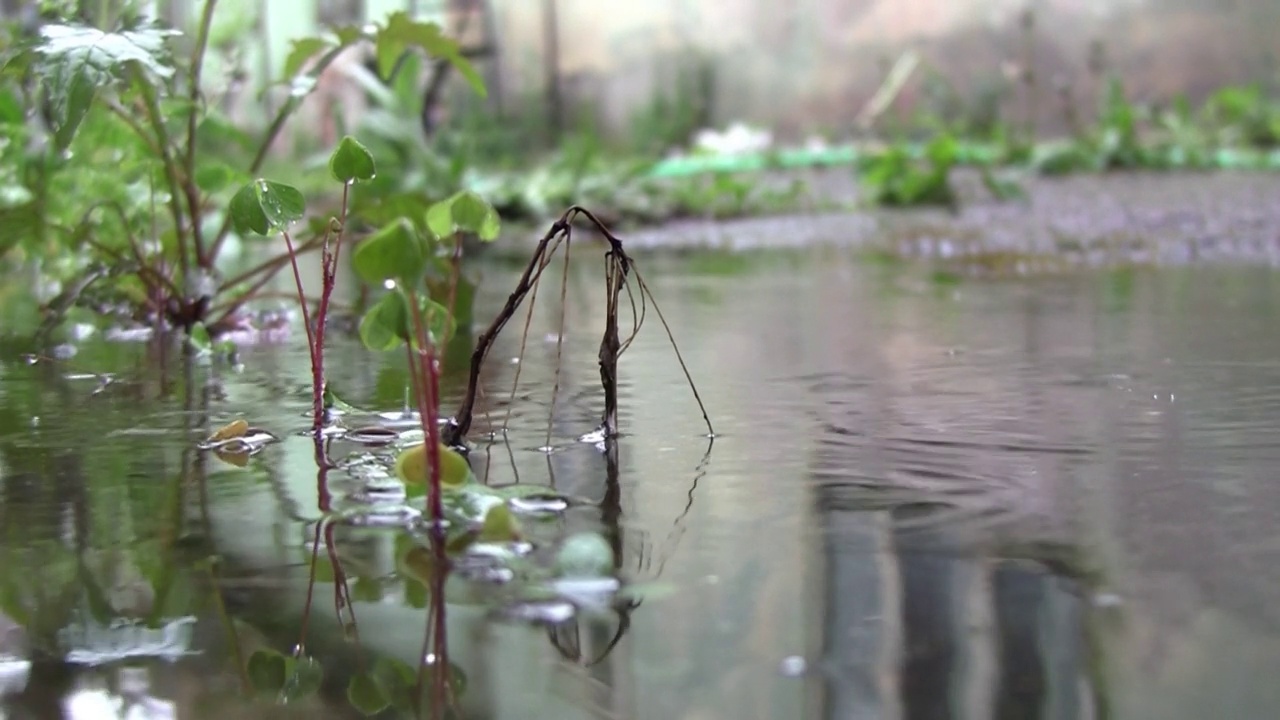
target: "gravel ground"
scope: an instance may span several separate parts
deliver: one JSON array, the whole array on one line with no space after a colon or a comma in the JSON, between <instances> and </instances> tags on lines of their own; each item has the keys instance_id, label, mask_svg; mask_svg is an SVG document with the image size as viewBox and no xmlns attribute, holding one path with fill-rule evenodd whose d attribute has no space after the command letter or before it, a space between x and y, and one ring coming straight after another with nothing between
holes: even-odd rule
<instances>
[{"instance_id":1,"label":"gravel ground","mask_svg":"<svg viewBox=\"0 0 1280 720\"><path fill-rule=\"evenodd\" d=\"M956 182L962 200L960 212L932 209L897 211L829 211L720 221L685 220L619 233L633 250L665 248L719 248L739 250L829 244L860 245L908 258L932 258L1025 270L1043 264L1096 265L1135 263L1246 262L1280 266L1280 174L1213 171L1209 173L1120 173L1059 178L1026 178L1022 184L1029 197L1024 201L997 202L990 198L972 173L961 173ZM797 175L807 180L810 204L816 207L838 203L849 207L856 198L856 186L849 170L824 170L770 177L769 182L788 182Z\"/></svg>"}]
</instances>

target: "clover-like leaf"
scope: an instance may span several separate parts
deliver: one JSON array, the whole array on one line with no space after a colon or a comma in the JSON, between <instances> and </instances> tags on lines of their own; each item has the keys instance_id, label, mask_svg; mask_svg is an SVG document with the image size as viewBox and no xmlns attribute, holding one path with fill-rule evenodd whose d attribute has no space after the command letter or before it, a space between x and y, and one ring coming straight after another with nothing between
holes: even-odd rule
<instances>
[{"instance_id":1,"label":"clover-like leaf","mask_svg":"<svg viewBox=\"0 0 1280 720\"><path fill-rule=\"evenodd\" d=\"M349 135L343 137L332 154L329 163L330 172L337 181L344 183L350 183L358 180L367 181L372 179L375 175L375 165L373 156L367 148Z\"/></svg>"},{"instance_id":2,"label":"clover-like leaf","mask_svg":"<svg viewBox=\"0 0 1280 720\"><path fill-rule=\"evenodd\" d=\"M398 218L382 228L372 236L360 243L353 256L353 263L356 271L363 280L371 284L380 284L389 279L399 280L410 286L420 277L427 262L424 244L409 221L404 218Z\"/></svg>"},{"instance_id":3,"label":"clover-like leaf","mask_svg":"<svg viewBox=\"0 0 1280 720\"><path fill-rule=\"evenodd\" d=\"M482 241L490 241L496 238L500 231L500 219L495 209L479 195L470 191L462 191L445 200L432 205L428 210L426 216L427 227L439 238L451 237L456 232L461 231L475 233Z\"/></svg>"},{"instance_id":4,"label":"clover-like leaf","mask_svg":"<svg viewBox=\"0 0 1280 720\"><path fill-rule=\"evenodd\" d=\"M408 664L394 658L384 657L376 661L371 674L389 704L402 714L409 714L413 708L413 694L417 685L416 672Z\"/></svg>"},{"instance_id":5,"label":"clover-like leaf","mask_svg":"<svg viewBox=\"0 0 1280 720\"><path fill-rule=\"evenodd\" d=\"M366 348L377 351L387 351L395 349L408 339L410 320L406 300L401 292L395 291L386 294L366 312L359 325L359 335Z\"/></svg>"},{"instance_id":6,"label":"clover-like leaf","mask_svg":"<svg viewBox=\"0 0 1280 720\"><path fill-rule=\"evenodd\" d=\"M324 677L323 669L319 662L309 655L303 655L293 659L287 666L287 676L280 691L283 699L288 702L293 702L312 695L320 689Z\"/></svg>"},{"instance_id":7,"label":"clover-like leaf","mask_svg":"<svg viewBox=\"0 0 1280 720\"><path fill-rule=\"evenodd\" d=\"M353 675L348 685L347 692L348 701L357 710L367 716L372 716L386 709L391 703L371 674L361 672Z\"/></svg>"},{"instance_id":8,"label":"clover-like leaf","mask_svg":"<svg viewBox=\"0 0 1280 720\"><path fill-rule=\"evenodd\" d=\"M283 689L287 675L287 659L281 654L272 650L258 650L251 655L247 663L247 672L250 682L256 691L265 695L276 695Z\"/></svg>"},{"instance_id":9,"label":"clover-like leaf","mask_svg":"<svg viewBox=\"0 0 1280 720\"><path fill-rule=\"evenodd\" d=\"M236 171L227 164L215 161L213 162L204 162L197 167L194 176L197 186L206 193L215 193L225 188L236 179Z\"/></svg>"},{"instance_id":10,"label":"clover-like leaf","mask_svg":"<svg viewBox=\"0 0 1280 720\"><path fill-rule=\"evenodd\" d=\"M229 209L235 229L240 233L252 232L263 236L284 230L289 224L302 218L305 212L305 199L298 189L289 185L261 179L245 184L232 198Z\"/></svg>"}]
</instances>

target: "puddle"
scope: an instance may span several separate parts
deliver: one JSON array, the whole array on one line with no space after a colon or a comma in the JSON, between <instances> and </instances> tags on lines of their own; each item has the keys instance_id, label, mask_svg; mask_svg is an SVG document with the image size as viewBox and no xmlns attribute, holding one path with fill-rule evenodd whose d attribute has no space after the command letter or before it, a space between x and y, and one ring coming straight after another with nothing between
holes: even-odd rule
<instances>
[{"instance_id":1,"label":"puddle","mask_svg":"<svg viewBox=\"0 0 1280 720\"><path fill-rule=\"evenodd\" d=\"M819 247L733 256L701 251L638 257L716 426L711 439L659 325L647 326L620 363L619 423L624 435L610 452L593 436L602 410L596 354L605 311L596 268L584 263L568 277L565 326L543 296L529 337L560 336L565 364L555 373L556 344L529 343L522 363L491 363L472 432L471 467L521 523L519 541L477 542L443 585L448 661L466 681L457 701L464 718L668 717L1267 717L1280 702L1271 674L1280 664L1280 487L1273 475L1280 458L1280 293L1268 269L1212 268L1093 272L990 282L938 280L923 268L867 263L851 250ZM301 434L309 405L306 349L297 344L244 347L239 369L158 361L145 344L86 337L68 367L6 355L0 368L0 690L15 716L45 716L66 702L117 704L126 695L172 717L353 717L346 689L367 664L444 656L424 643L438 561L421 543L421 500L396 480L391 464L406 435L403 356L364 354L353 339L334 339L327 365L343 399L370 412L345 414L343 429L327 434L329 466L321 478L312 441ZM280 710L266 696L244 701L240 658L266 648L289 658L305 628L308 678L315 692ZM499 305L519 268L484 262L478 316ZM493 358L517 357L519 333L500 337ZM245 433L198 447L237 416ZM455 366L443 381L453 409L463 378Z\"/></svg>"}]
</instances>

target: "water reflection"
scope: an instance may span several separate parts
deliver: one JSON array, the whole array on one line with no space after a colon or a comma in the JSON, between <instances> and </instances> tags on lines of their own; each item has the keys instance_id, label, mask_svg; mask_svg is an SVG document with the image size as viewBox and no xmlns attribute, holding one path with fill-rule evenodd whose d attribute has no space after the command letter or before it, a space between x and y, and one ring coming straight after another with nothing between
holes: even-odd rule
<instances>
[{"instance_id":1,"label":"water reflection","mask_svg":"<svg viewBox=\"0 0 1280 720\"><path fill-rule=\"evenodd\" d=\"M349 681L386 658L417 672L425 657L457 667L459 712L467 718L708 717L1021 718L1269 717L1280 700L1271 677L1280 660L1275 508L1280 337L1271 331L1280 309L1272 275L1219 270L940 286L912 269L869 267L835 252L737 256L722 273L711 254L644 266L717 425L712 449L664 336L643 333L620 366L619 421L625 436L602 447L582 440L599 422L599 308L585 272L571 274L557 412L548 418L555 343L530 341L520 391L508 402L519 336L496 343L479 400L473 467L492 489L534 488L520 503L529 565L544 570L569 536L588 531L606 539L621 591L523 595L493 556L470 557L450 571L386 469L396 441L362 421L318 444L306 435L306 358L304 349L245 349L243 371L156 359L154 350L106 345L76 356L116 378L102 390L48 366L6 362L0 369L0 683L8 717L62 717L73 692L123 712L147 672L146 696L173 705L174 716L253 717L350 717ZM335 382L353 402L386 412L402 407L404 371L395 357L374 361L338 337L330 355ZM256 693L247 661L266 649L290 659L299 646L324 672L308 698L282 707ZM89 666L65 663L67 627L107 629L123 617L152 632L130 660ZM196 445L237 415L278 438L233 464ZM191 634L187 653L156 652L167 622ZM478 303L501 302L505 270L492 266ZM529 338L558 333L559 316L539 312Z\"/></svg>"}]
</instances>

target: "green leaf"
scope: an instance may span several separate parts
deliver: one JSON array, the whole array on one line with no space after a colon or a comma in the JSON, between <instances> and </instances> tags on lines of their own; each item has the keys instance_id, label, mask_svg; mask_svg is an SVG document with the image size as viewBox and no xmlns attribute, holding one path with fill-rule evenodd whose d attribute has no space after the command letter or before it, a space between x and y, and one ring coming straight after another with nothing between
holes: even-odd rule
<instances>
[{"instance_id":1,"label":"green leaf","mask_svg":"<svg viewBox=\"0 0 1280 720\"><path fill-rule=\"evenodd\" d=\"M463 76L478 95L485 97L487 93L483 80L468 60L462 55L456 42L445 35L437 23L414 21L406 11L397 11L389 17L386 25L379 29L376 38L376 51L380 76L387 80L397 60L407 47L416 47L426 52L429 56L446 60Z\"/></svg>"},{"instance_id":2,"label":"green leaf","mask_svg":"<svg viewBox=\"0 0 1280 720\"><path fill-rule=\"evenodd\" d=\"M460 229L477 234L483 240L493 240L498 234L500 227L497 213L488 202L474 192L464 191L455 196L452 203L452 213L453 221Z\"/></svg>"},{"instance_id":3,"label":"green leaf","mask_svg":"<svg viewBox=\"0 0 1280 720\"><path fill-rule=\"evenodd\" d=\"M359 673L351 677L347 691L347 697L352 706L366 716L372 716L386 709L391 704L382 689L370 674Z\"/></svg>"},{"instance_id":4,"label":"green leaf","mask_svg":"<svg viewBox=\"0 0 1280 720\"><path fill-rule=\"evenodd\" d=\"M372 284L381 284L388 279L395 279L410 287L414 285L422 273L426 263L426 256L424 244L406 218L398 218L361 243L353 254L353 264L358 275L366 282Z\"/></svg>"},{"instance_id":5,"label":"green leaf","mask_svg":"<svg viewBox=\"0 0 1280 720\"><path fill-rule=\"evenodd\" d=\"M374 158L367 148L349 135L342 138L338 146L330 157L329 166L331 173L339 182L349 183L359 180L367 181L373 179L375 172Z\"/></svg>"},{"instance_id":6,"label":"green leaf","mask_svg":"<svg viewBox=\"0 0 1280 720\"><path fill-rule=\"evenodd\" d=\"M566 539L556 555L555 564L558 573L563 577L600 577L610 575L614 569L614 555L612 547L601 534L590 532L579 532Z\"/></svg>"},{"instance_id":7,"label":"green leaf","mask_svg":"<svg viewBox=\"0 0 1280 720\"><path fill-rule=\"evenodd\" d=\"M398 289L384 295L375 305L368 310L361 321L359 331L362 342L368 349L380 351L394 350L403 342L410 342L414 347L418 345L413 328L413 319L410 302L404 293ZM433 343L440 345L446 344L456 331L456 324L446 307L424 296L418 295L419 312Z\"/></svg>"},{"instance_id":8,"label":"green leaf","mask_svg":"<svg viewBox=\"0 0 1280 720\"><path fill-rule=\"evenodd\" d=\"M416 687L416 674L413 668L406 663L389 657L383 657L376 662L372 671L372 676L391 706L401 713L411 713L413 708L413 692Z\"/></svg>"},{"instance_id":9,"label":"green leaf","mask_svg":"<svg viewBox=\"0 0 1280 720\"><path fill-rule=\"evenodd\" d=\"M61 24L49 24L41 27L39 38L28 52L14 58L15 66L30 62L47 93L50 104L55 145L60 153L70 145L94 98L101 89L128 77L131 68L139 68L150 77L145 81L154 82L172 77L174 70L168 63L166 42L176 31L151 28L109 33L91 27Z\"/></svg>"},{"instance_id":10,"label":"green leaf","mask_svg":"<svg viewBox=\"0 0 1280 720\"><path fill-rule=\"evenodd\" d=\"M496 238L500 231L500 219L495 209L479 195L470 191L462 191L445 200L431 206L427 211L426 220L428 228L439 238L447 238L459 231L475 233L481 240L490 241Z\"/></svg>"},{"instance_id":11,"label":"green leaf","mask_svg":"<svg viewBox=\"0 0 1280 720\"><path fill-rule=\"evenodd\" d=\"M247 663L247 671L249 679L255 690L260 693L274 695L279 693L283 689L287 674L287 662L285 657L281 654L272 650L258 650L251 655Z\"/></svg>"},{"instance_id":12,"label":"green leaf","mask_svg":"<svg viewBox=\"0 0 1280 720\"><path fill-rule=\"evenodd\" d=\"M362 343L370 350L381 351L393 350L407 340L409 321L407 304L402 293L395 291L386 294L373 306L367 311L360 324L359 331Z\"/></svg>"},{"instance_id":13,"label":"green leaf","mask_svg":"<svg viewBox=\"0 0 1280 720\"><path fill-rule=\"evenodd\" d=\"M15 88L0 88L0 124L20 124L24 122L24 113L21 102Z\"/></svg>"},{"instance_id":14,"label":"green leaf","mask_svg":"<svg viewBox=\"0 0 1280 720\"><path fill-rule=\"evenodd\" d=\"M206 193L216 193L230 185L238 173L225 163L216 162L204 162L197 167L194 176L197 186Z\"/></svg>"},{"instance_id":15,"label":"green leaf","mask_svg":"<svg viewBox=\"0 0 1280 720\"><path fill-rule=\"evenodd\" d=\"M284 700L288 702L293 702L315 694L320 689L323 679L323 669L319 662L309 655L304 655L294 659L290 659L287 675L280 692Z\"/></svg>"},{"instance_id":16,"label":"green leaf","mask_svg":"<svg viewBox=\"0 0 1280 720\"><path fill-rule=\"evenodd\" d=\"M290 185L259 179L245 185L232 199L229 208L235 229L240 233L253 232L263 236L282 231L291 223L301 219L305 212L305 201L300 191Z\"/></svg>"},{"instance_id":17,"label":"green leaf","mask_svg":"<svg viewBox=\"0 0 1280 720\"><path fill-rule=\"evenodd\" d=\"M291 40L291 47L284 64L282 80L290 80L299 74L305 63L321 51L333 47L333 43L327 39L316 37L309 37Z\"/></svg>"},{"instance_id":18,"label":"green leaf","mask_svg":"<svg viewBox=\"0 0 1280 720\"><path fill-rule=\"evenodd\" d=\"M426 214L426 221L428 229L438 238L448 238L455 232L455 228L452 215L452 203L451 198L431 205Z\"/></svg>"},{"instance_id":19,"label":"green leaf","mask_svg":"<svg viewBox=\"0 0 1280 720\"><path fill-rule=\"evenodd\" d=\"M207 329L203 323L197 323L191 327L188 339L192 346L201 353L206 353L212 351L212 343L210 335Z\"/></svg>"},{"instance_id":20,"label":"green leaf","mask_svg":"<svg viewBox=\"0 0 1280 720\"><path fill-rule=\"evenodd\" d=\"M77 73L70 78L65 94L54 101L54 106L57 110L54 117L54 141L56 150L61 153L67 149L88 112L97 91L97 84L88 74Z\"/></svg>"}]
</instances>

